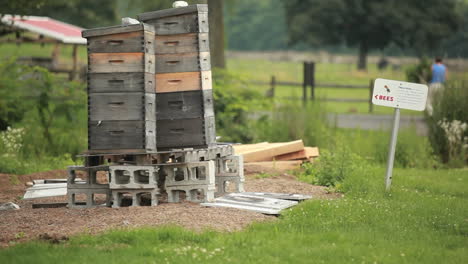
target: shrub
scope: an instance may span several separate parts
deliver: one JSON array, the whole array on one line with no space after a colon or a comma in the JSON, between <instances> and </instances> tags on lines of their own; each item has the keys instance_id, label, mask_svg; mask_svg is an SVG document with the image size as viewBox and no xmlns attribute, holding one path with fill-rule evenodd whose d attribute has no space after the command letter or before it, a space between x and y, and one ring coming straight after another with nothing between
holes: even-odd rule
<instances>
[{"instance_id":1,"label":"shrub","mask_svg":"<svg viewBox=\"0 0 468 264\"><path fill-rule=\"evenodd\" d=\"M313 163L306 163L302 165L303 170L299 174L299 179L312 184L320 185L330 187L335 187L340 191L340 185L345 179L345 178L366 166L366 162L359 156L351 152L349 148L343 145L341 145L332 151L322 150L319 158Z\"/></svg>"},{"instance_id":2,"label":"shrub","mask_svg":"<svg viewBox=\"0 0 468 264\"><path fill-rule=\"evenodd\" d=\"M430 60L426 58L424 58L416 65L410 66L406 71L406 75L407 79L409 82L420 83L429 83L432 77L431 65L432 65Z\"/></svg>"},{"instance_id":3,"label":"shrub","mask_svg":"<svg viewBox=\"0 0 468 264\"><path fill-rule=\"evenodd\" d=\"M253 121L250 121L249 116L250 112L267 104L261 100L262 98L261 94L249 88L246 82L239 76L231 74L226 71L217 69L213 71L214 99L215 103L214 106L216 118L216 124L217 134L221 136L221 141L226 142L233 142L248 143L252 142L255 137L255 132L251 127Z\"/></svg>"},{"instance_id":4,"label":"shrub","mask_svg":"<svg viewBox=\"0 0 468 264\"><path fill-rule=\"evenodd\" d=\"M432 116L427 115L426 118L429 128L429 138L432 146L436 154L440 156L443 161L451 166L463 166L468 160L467 154L468 150L466 146L468 142L468 108L466 104L468 101L468 87L463 83L453 82L445 85L442 96L435 97L433 105L434 110Z\"/></svg>"}]
</instances>

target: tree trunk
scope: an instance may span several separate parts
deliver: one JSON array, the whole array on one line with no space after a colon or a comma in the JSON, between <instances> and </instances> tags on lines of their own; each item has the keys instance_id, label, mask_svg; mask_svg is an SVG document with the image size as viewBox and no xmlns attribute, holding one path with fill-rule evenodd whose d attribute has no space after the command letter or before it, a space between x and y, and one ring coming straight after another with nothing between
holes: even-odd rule
<instances>
[{"instance_id":1,"label":"tree trunk","mask_svg":"<svg viewBox=\"0 0 468 264\"><path fill-rule=\"evenodd\" d=\"M361 42L359 46L358 63L358 70L365 71L367 70L367 60L368 48L368 44L364 41L365 42Z\"/></svg>"},{"instance_id":2,"label":"tree trunk","mask_svg":"<svg viewBox=\"0 0 468 264\"><path fill-rule=\"evenodd\" d=\"M225 68L224 42L224 22L223 18L224 2L223 0L208 0L209 14L209 31L211 59L211 66L215 68Z\"/></svg>"}]
</instances>

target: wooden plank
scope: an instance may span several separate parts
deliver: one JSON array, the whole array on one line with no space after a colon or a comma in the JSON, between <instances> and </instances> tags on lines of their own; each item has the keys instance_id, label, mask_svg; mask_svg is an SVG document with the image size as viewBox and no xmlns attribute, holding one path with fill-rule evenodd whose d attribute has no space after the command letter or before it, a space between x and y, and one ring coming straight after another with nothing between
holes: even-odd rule
<instances>
[{"instance_id":1,"label":"wooden plank","mask_svg":"<svg viewBox=\"0 0 468 264\"><path fill-rule=\"evenodd\" d=\"M304 145L301 139L296 141L276 144L269 144L263 147L263 146L259 149L255 149L246 151L241 153L244 157L244 162L264 161L268 161L273 159L273 157L284 154L292 152L300 151L300 150L304 149Z\"/></svg>"},{"instance_id":2,"label":"wooden plank","mask_svg":"<svg viewBox=\"0 0 468 264\"><path fill-rule=\"evenodd\" d=\"M92 93L125 92L138 92L155 93L155 85L154 74L150 73L137 72L133 73L88 73L88 92Z\"/></svg>"},{"instance_id":3,"label":"wooden plank","mask_svg":"<svg viewBox=\"0 0 468 264\"><path fill-rule=\"evenodd\" d=\"M159 73L155 74L156 89L156 93L160 93L177 92L199 90L208 89L212 89L211 71L204 71L202 72L191 72L169 73Z\"/></svg>"},{"instance_id":4,"label":"wooden plank","mask_svg":"<svg viewBox=\"0 0 468 264\"><path fill-rule=\"evenodd\" d=\"M233 145L233 149L234 148L236 154L242 154L247 151L254 149L257 149L262 148L269 144L268 142L263 142L259 143L251 144L247 144Z\"/></svg>"},{"instance_id":5,"label":"wooden plank","mask_svg":"<svg viewBox=\"0 0 468 264\"><path fill-rule=\"evenodd\" d=\"M156 105L155 94L145 93L89 93L89 115L91 121L114 120L139 120L141 121L146 120L155 121Z\"/></svg>"},{"instance_id":6,"label":"wooden plank","mask_svg":"<svg viewBox=\"0 0 468 264\"><path fill-rule=\"evenodd\" d=\"M199 53L171 54L156 55L156 73L163 73L184 72L188 72L207 71L211 70L210 57L210 52L201 52Z\"/></svg>"},{"instance_id":7,"label":"wooden plank","mask_svg":"<svg viewBox=\"0 0 468 264\"><path fill-rule=\"evenodd\" d=\"M212 90L203 90L198 91L192 91L158 94L156 101L157 109L157 120L170 119L202 118L201 117L214 115Z\"/></svg>"},{"instance_id":8,"label":"wooden plank","mask_svg":"<svg viewBox=\"0 0 468 264\"><path fill-rule=\"evenodd\" d=\"M144 20L144 22L154 26L156 35L173 35L177 34L198 33L205 33L209 32L208 19L208 12L200 12L199 14L195 13L169 17L163 17L161 18Z\"/></svg>"},{"instance_id":9,"label":"wooden plank","mask_svg":"<svg viewBox=\"0 0 468 264\"><path fill-rule=\"evenodd\" d=\"M306 152L306 156L309 158L319 157L319 148L317 147L306 147L304 148Z\"/></svg>"},{"instance_id":10,"label":"wooden plank","mask_svg":"<svg viewBox=\"0 0 468 264\"><path fill-rule=\"evenodd\" d=\"M317 147L305 147L304 149L296 152L288 153L281 155L280 155L273 157L273 160L281 161L294 160L304 160L319 156L319 152Z\"/></svg>"},{"instance_id":11,"label":"wooden plank","mask_svg":"<svg viewBox=\"0 0 468 264\"><path fill-rule=\"evenodd\" d=\"M296 160L300 160L307 159L307 156L305 151L304 149L299 151L284 154L273 157L272 160L281 161Z\"/></svg>"},{"instance_id":12,"label":"wooden plank","mask_svg":"<svg viewBox=\"0 0 468 264\"><path fill-rule=\"evenodd\" d=\"M142 23L140 24L124 25L120 25L107 27L103 27L91 29L83 30L81 35L85 38L96 37L105 35L109 35L125 33L137 31L148 31L153 32L155 31L153 26L148 24Z\"/></svg>"},{"instance_id":13,"label":"wooden plank","mask_svg":"<svg viewBox=\"0 0 468 264\"><path fill-rule=\"evenodd\" d=\"M89 64L88 68L90 73L101 73L124 72L142 72L155 73L155 56L143 53L90 53L89 56Z\"/></svg>"},{"instance_id":14,"label":"wooden plank","mask_svg":"<svg viewBox=\"0 0 468 264\"><path fill-rule=\"evenodd\" d=\"M155 37L155 50L156 54L162 54L185 53L189 53L206 52L210 51L209 48L209 38L208 33L188 33L190 34L167 35L159 35Z\"/></svg>"},{"instance_id":15,"label":"wooden plank","mask_svg":"<svg viewBox=\"0 0 468 264\"><path fill-rule=\"evenodd\" d=\"M161 18L165 17L176 16L193 13L204 12L208 12L208 8L207 4L198 4L194 5L190 5L185 7L173 8L155 11L142 13L143 14L138 14L138 20L143 21Z\"/></svg>"},{"instance_id":16,"label":"wooden plank","mask_svg":"<svg viewBox=\"0 0 468 264\"><path fill-rule=\"evenodd\" d=\"M302 161L298 160L296 161L274 161L256 162L252 162L244 163L244 169L250 172L259 172L272 170L279 171L283 171L294 170L299 169L302 163Z\"/></svg>"},{"instance_id":17,"label":"wooden plank","mask_svg":"<svg viewBox=\"0 0 468 264\"><path fill-rule=\"evenodd\" d=\"M104 121L100 122L96 121L90 121L88 127L88 134L89 150L129 149L139 149L154 150L155 148L152 137L154 138L156 131L155 122L149 121Z\"/></svg>"}]
</instances>

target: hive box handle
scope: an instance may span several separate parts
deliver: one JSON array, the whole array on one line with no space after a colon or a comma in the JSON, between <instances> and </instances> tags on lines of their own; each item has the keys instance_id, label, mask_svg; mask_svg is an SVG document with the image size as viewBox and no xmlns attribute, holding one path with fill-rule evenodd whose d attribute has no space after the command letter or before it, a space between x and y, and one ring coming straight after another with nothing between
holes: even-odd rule
<instances>
[{"instance_id":1,"label":"hive box handle","mask_svg":"<svg viewBox=\"0 0 468 264\"><path fill-rule=\"evenodd\" d=\"M112 46L115 46L122 45L124 41L122 40L108 40L107 43Z\"/></svg>"}]
</instances>

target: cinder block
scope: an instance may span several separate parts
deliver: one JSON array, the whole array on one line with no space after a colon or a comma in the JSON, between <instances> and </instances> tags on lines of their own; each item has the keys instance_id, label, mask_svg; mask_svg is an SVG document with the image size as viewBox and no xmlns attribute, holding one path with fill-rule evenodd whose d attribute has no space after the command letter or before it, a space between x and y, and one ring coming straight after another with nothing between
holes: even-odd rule
<instances>
[{"instance_id":1,"label":"cinder block","mask_svg":"<svg viewBox=\"0 0 468 264\"><path fill-rule=\"evenodd\" d=\"M244 169L243 156L241 155L230 155L232 156L228 156L216 159L216 177L221 176L228 176L233 177L237 176L243 178L244 178Z\"/></svg>"},{"instance_id":2,"label":"cinder block","mask_svg":"<svg viewBox=\"0 0 468 264\"><path fill-rule=\"evenodd\" d=\"M240 193L245 192L244 185L245 180L244 180L243 176L242 178L238 176L216 176L216 191L215 196L221 196L227 193L229 193L227 190L227 182L235 184L235 192Z\"/></svg>"},{"instance_id":3,"label":"cinder block","mask_svg":"<svg viewBox=\"0 0 468 264\"><path fill-rule=\"evenodd\" d=\"M228 193L227 188L227 182L235 184L235 192L244 192L244 184L245 180L244 176L243 157L242 155L232 155L216 159L216 191L215 195L220 196Z\"/></svg>"},{"instance_id":4,"label":"cinder block","mask_svg":"<svg viewBox=\"0 0 468 264\"><path fill-rule=\"evenodd\" d=\"M117 208L122 207L122 201L125 194L130 194L132 197L132 202L131 206L141 206L141 196L147 193L151 194L151 206L155 206L158 205L158 197L159 193L160 193L158 188L154 188L156 189L151 189L143 190L145 189L133 190L128 190L124 189L112 190L112 194L113 200L112 206L113 208Z\"/></svg>"},{"instance_id":5,"label":"cinder block","mask_svg":"<svg viewBox=\"0 0 468 264\"><path fill-rule=\"evenodd\" d=\"M76 189L72 189L68 188L67 190L68 202L68 207L71 208L90 208L95 207L102 206L102 204L97 204L95 200L97 194L103 194L106 196L105 201L105 206L110 207L111 203L111 193L109 189L108 188L96 189L98 188L88 189L80 188ZM76 198L76 195L80 195L81 194L86 195L86 199L83 204L79 203Z\"/></svg>"},{"instance_id":6,"label":"cinder block","mask_svg":"<svg viewBox=\"0 0 468 264\"><path fill-rule=\"evenodd\" d=\"M109 166L82 167L84 166L68 166L68 170L67 189L109 189L109 183L101 184L98 182L97 177L98 172L105 172L107 177L106 182L109 182ZM84 184L82 181L78 182L76 181L77 177L77 171L81 171L86 173L87 177L84 177ZM77 178L82 178L81 176Z\"/></svg>"},{"instance_id":7,"label":"cinder block","mask_svg":"<svg viewBox=\"0 0 468 264\"><path fill-rule=\"evenodd\" d=\"M135 166L109 166L110 173L111 177L110 184L110 189L153 189L157 187L159 176L158 174L159 168L154 166Z\"/></svg>"},{"instance_id":8,"label":"cinder block","mask_svg":"<svg viewBox=\"0 0 468 264\"><path fill-rule=\"evenodd\" d=\"M166 176L165 180L165 184L166 190L170 186L178 186L205 185L211 185L215 183L215 168L214 161L204 161L202 162L194 162L181 164L167 165L163 166L164 171Z\"/></svg>"},{"instance_id":9,"label":"cinder block","mask_svg":"<svg viewBox=\"0 0 468 264\"><path fill-rule=\"evenodd\" d=\"M174 186L166 187L166 191L168 195L168 202L175 203L179 202L179 198L180 192L185 192L187 201L196 202L209 202L214 201L215 184L211 184L209 185L200 185L178 186ZM200 200L198 196L201 194L203 196Z\"/></svg>"}]
</instances>

